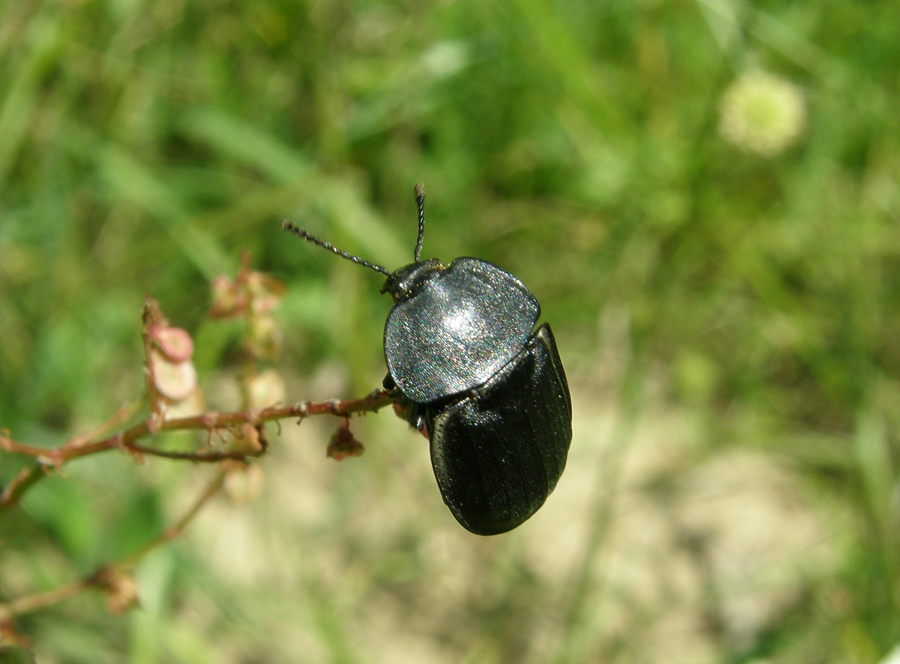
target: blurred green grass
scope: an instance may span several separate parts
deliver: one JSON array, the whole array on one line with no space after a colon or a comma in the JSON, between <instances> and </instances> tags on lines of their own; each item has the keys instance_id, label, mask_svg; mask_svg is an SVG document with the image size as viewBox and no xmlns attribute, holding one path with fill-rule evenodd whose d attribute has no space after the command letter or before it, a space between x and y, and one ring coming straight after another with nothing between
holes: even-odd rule
<instances>
[{"instance_id":1,"label":"blurred green grass","mask_svg":"<svg viewBox=\"0 0 900 664\"><path fill-rule=\"evenodd\" d=\"M377 385L383 371L379 336L390 302L376 296L378 278L288 238L276 222L286 216L344 248L392 268L410 260L415 233L412 185L424 179L428 193L425 256L481 256L518 275L537 295L556 332L585 425L573 444L573 455L598 413L617 412L619 436L672 413L692 430L688 466L727 448L751 449L796 471L801 493L849 529L841 558L826 578L809 578L795 613L748 644L712 633L713 661L878 661L900 638L897 486L900 296L898 225L900 221L900 5L893 1L761 2L445 2L7 2L0 7L0 423L18 439L49 446L92 427L141 391L139 311L145 293L158 297L167 315L199 339L203 379L213 386L232 368L233 346L204 319L212 276L236 272L242 247L250 248L254 266L291 282L280 316L287 351L281 369L296 380L297 400L361 394ZM368 425L366 463L326 469L315 455L293 470L299 483L321 473L327 522L303 531L309 556L350 560L351 582L317 566L291 580L305 599L298 607L217 575L206 563L202 544L175 546L141 567L144 593L156 595L135 618L108 617L89 597L22 621L55 661L398 661L389 644L360 645L371 603L408 603L442 571L425 561L430 533L393 523L397 540L382 542L352 509L387 505L397 473L438 511L422 445L407 448L401 424L382 417ZM599 516L592 536L578 540L583 566L559 587L547 584L517 551L518 533L501 543L463 543L494 582L454 598L442 632L418 622L407 636L420 661L641 661L627 643L596 634L588 572L607 544ZM190 470L98 458L42 483L0 528L1 556L0 599L41 583L51 587L150 537L170 508L170 494L192 488ZM801 89L809 118L801 141L770 159L742 151L717 133L722 95L741 73L754 67L777 73ZM534 645L519 630L546 621L558 625L549 644ZM0 483L10 479L20 460L2 457ZM381 557L355 549L375 537ZM265 514L272 532L279 532L279 514ZM264 647L272 628L284 641ZM307 627L289 637L291 619Z\"/></svg>"}]
</instances>

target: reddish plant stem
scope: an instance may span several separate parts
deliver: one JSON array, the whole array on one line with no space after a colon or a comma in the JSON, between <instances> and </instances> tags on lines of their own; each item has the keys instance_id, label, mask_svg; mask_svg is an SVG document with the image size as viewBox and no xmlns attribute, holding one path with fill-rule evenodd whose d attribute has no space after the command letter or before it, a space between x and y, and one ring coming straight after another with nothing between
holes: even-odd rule
<instances>
[{"instance_id":1,"label":"reddish plant stem","mask_svg":"<svg viewBox=\"0 0 900 664\"><path fill-rule=\"evenodd\" d=\"M295 417L301 420L307 417L324 414L345 417L362 412L374 412L393 402L385 390L377 390L360 399L317 402L303 402L290 406L275 406L263 409L229 412L208 412L200 415L160 421L147 420L100 440L92 441L80 437L69 441L57 448L41 448L20 443L5 435L0 435L0 450L31 457L38 463L23 470L0 492L0 514L15 505L26 491L50 471L73 459L114 449L122 449L138 457L149 456L197 462L217 462L229 459L239 460L265 453L264 445L256 450L192 451L168 451L141 445L135 441L160 431L175 430L201 430L214 431L242 424L258 426L266 422Z\"/></svg>"},{"instance_id":2,"label":"reddish plant stem","mask_svg":"<svg viewBox=\"0 0 900 664\"><path fill-rule=\"evenodd\" d=\"M97 440L108 431L119 426L136 412L141 402L123 408L96 430L72 438L57 448L36 447L13 440L5 430L0 430L0 450L33 458L36 463L21 470L0 492L0 515L17 504L26 491L46 475L73 459L115 449L126 451L140 460L145 456L200 462L242 461L265 453L268 448L263 423L294 417L301 420L314 415L328 414L344 418L360 413L376 411L393 402L387 391L378 390L360 399L340 401L304 402L289 406L230 412L209 412L196 416L165 420L165 402L157 390L152 368L153 330L167 323L154 299L147 297L143 311L143 341L145 353L145 374L150 413L147 419L126 429ZM114 596L117 575L127 572L150 551L179 536L200 510L221 489L227 470L221 466L206 489L178 521L151 540L139 550L117 562L104 565L94 574L52 590L21 597L0 605L0 627L15 617L57 603L90 587L105 589ZM256 427L255 446L218 450L195 450L177 451L163 450L139 444L138 440L166 430L207 430L210 434L241 425ZM249 258L245 255L243 273L249 273Z\"/></svg>"},{"instance_id":3,"label":"reddish plant stem","mask_svg":"<svg viewBox=\"0 0 900 664\"><path fill-rule=\"evenodd\" d=\"M50 471L50 468L44 464L39 463L28 468L24 468L17 474L15 478L6 485L0 493L0 516L6 510L16 505L21 497L27 490L41 479L44 475Z\"/></svg>"},{"instance_id":4,"label":"reddish plant stem","mask_svg":"<svg viewBox=\"0 0 900 664\"><path fill-rule=\"evenodd\" d=\"M174 524L160 533L141 548L119 561L106 564L94 573L82 579L76 580L49 591L23 596L5 603L0 603L0 624L5 623L20 615L41 609L66 599L90 587L104 588L108 586L108 580L118 573L128 572L147 554L162 545L180 536L188 525L208 501L218 493L223 484L225 474L220 468L203 492Z\"/></svg>"}]
</instances>

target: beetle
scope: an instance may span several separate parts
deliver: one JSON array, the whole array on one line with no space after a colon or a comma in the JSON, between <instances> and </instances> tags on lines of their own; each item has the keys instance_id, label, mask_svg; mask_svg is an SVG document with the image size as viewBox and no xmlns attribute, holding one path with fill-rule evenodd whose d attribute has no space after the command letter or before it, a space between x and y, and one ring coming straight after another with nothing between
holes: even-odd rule
<instances>
[{"instance_id":1,"label":"beetle","mask_svg":"<svg viewBox=\"0 0 900 664\"><path fill-rule=\"evenodd\" d=\"M383 384L397 403L406 408L408 422L428 436L433 470L442 498L458 522L473 534L489 535L507 532L524 522L538 510L555 486L564 469L572 435L572 407L567 380L549 323L535 327L541 311L537 299L516 277L485 261L469 257L458 257L446 266L438 259L420 260L424 231L424 187L420 182L415 188L418 217L418 236L412 263L392 271L347 253L285 219L283 228L301 238L387 277L380 292L389 294L394 302L384 330L384 353L389 372Z\"/></svg>"}]
</instances>

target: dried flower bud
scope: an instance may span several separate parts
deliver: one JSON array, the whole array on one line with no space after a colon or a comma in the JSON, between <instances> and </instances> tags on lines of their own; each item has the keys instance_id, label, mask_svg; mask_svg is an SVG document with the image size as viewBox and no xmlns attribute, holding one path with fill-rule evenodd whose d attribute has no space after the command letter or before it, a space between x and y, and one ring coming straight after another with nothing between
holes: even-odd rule
<instances>
[{"instance_id":1,"label":"dried flower bud","mask_svg":"<svg viewBox=\"0 0 900 664\"><path fill-rule=\"evenodd\" d=\"M275 308L288 287L283 281L262 272L250 271L247 276L246 284L249 297L252 302L252 308L255 313L266 313Z\"/></svg>"},{"instance_id":2,"label":"dried flower bud","mask_svg":"<svg viewBox=\"0 0 900 664\"><path fill-rule=\"evenodd\" d=\"M217 277L211 283L212 293L212 306L209 315L214 318L232 318L246 315L248 311L258 314L268 313L275 308L286 290L286 283L265 273L249 270L245 265L234 281L222 275Z\"/></svg>"},{"instance_id":3,"label":"dried flower bud","mask_svg":"<svg viewBox=\"0 0 900 664\"><path fill-rule=\"evenodd\" d=\"M332 437L327 449L327 456L338 461L351 457L361 456L364 452L365 448L352 434L349 429L349 420L345 420Z\"/></svg>"},{"instance_id":4,"label":"dried flower bud","mask_svg":"<svg viewBox=\"0 0 900 664\"><path fill-rule=\"evenodd\" d=\"M246 293L241 289L237 283L222 275L213 278L212 286L212 305L209 315L213 318L231 318L243 315L249 305L249 299Z\"/></svg>"},{"instance_id":5,"label":"dried flower bud","mask_svg":"<svg viewBox=\"0 0 900 664\"><path fill-rule=\"evenodd\" d=\"M235 451L243 452L249 454L257 454L262 451L267 444L264 438L265 434L264 425L254 425L248 422L244 422L231 429L234 436L233 447Z\"/></svg>"},{"instance_id":6,"label":"dried flower bud","mask_svg":"<svg viewBox=\"0 0 900 664\"><path fill-rule=\"evenodd\" d=\"M155 346L165 357L169 361L175 363L183 362L192 357L194 350L194 344L188 332L180 328L157 325L150 330L150 336Z\"/></svg>"},{"instance_id":7,"label":"dried flower bud","mask_svg":"<svg viewBox=\"0 0 900 664\"><path fill-rule=\"evenodd\" d=\"M171 362L154 349L150 356L151 369L155 388L163 396L172 401L177 401L187 398L197 386L198 378L196 370L191 361Z\"/></svg>"},{"instance_id":8,"label":"dried flower bud","mask_svg":"<svg viewBox=\"0 0 900 664\"><path fill-rule=\"evenodd\" d=\"M138 587L134 578L130 574L109 568L102 572L96 582L107 591L107 609L114 614L121 614L131 608L139 605Z\"/></svg>"}]
</instances>

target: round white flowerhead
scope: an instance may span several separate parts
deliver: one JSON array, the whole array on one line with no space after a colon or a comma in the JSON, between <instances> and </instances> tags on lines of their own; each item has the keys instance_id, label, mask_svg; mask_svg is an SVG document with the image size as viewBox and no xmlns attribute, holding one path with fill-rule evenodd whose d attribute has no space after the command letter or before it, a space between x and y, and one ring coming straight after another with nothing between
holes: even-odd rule
<instances>
[{"instance_id":1,"label":"round white flowerhead","mask_svg":"<svg viewBox=\"0 0 900 664\"><path fill-rule=\"evenodd\" d=\"M723 95L720 104L719 132L722 138L746 151L766 157L775 156L797 142L806 129L806 113L804 96L800 88L782 77L758 70L753 70L743 74L730 85Z\"/></svg>"}]
</instances>

